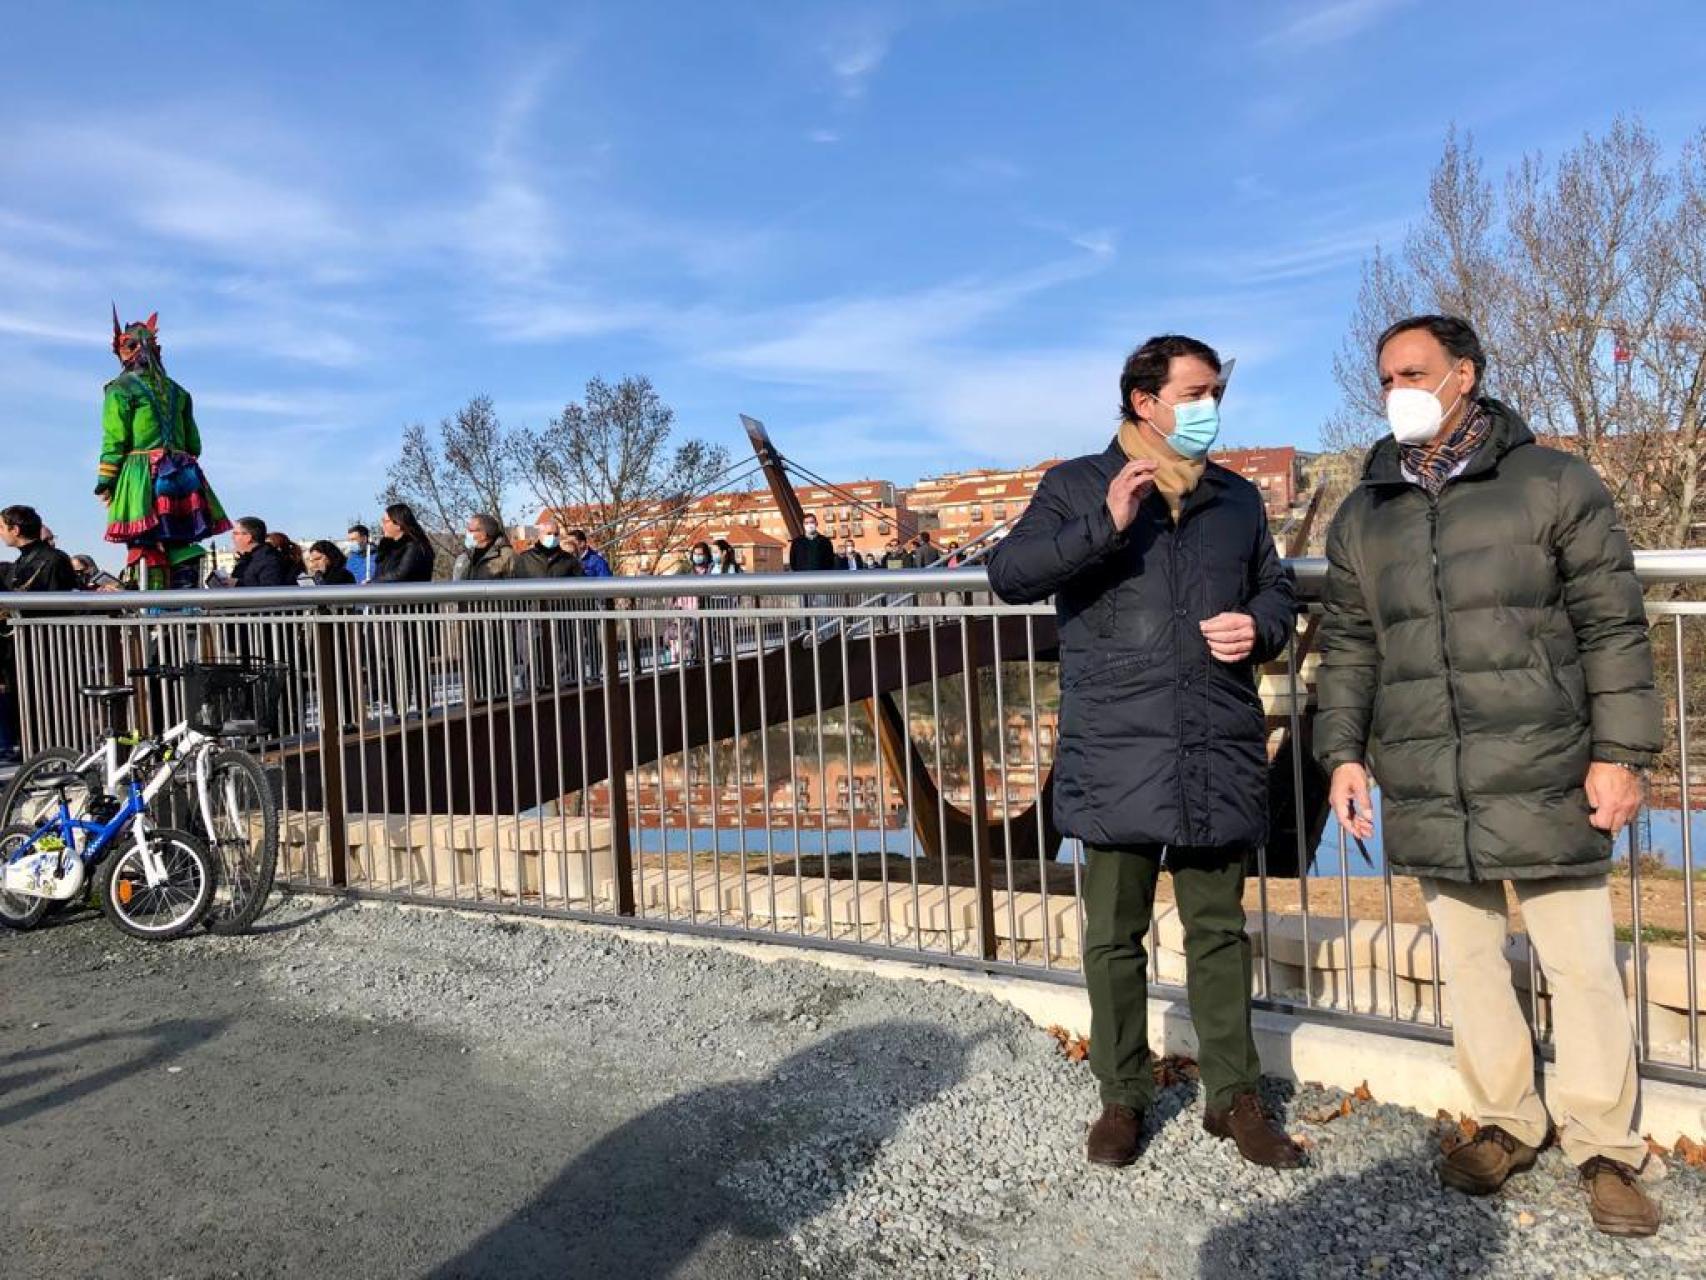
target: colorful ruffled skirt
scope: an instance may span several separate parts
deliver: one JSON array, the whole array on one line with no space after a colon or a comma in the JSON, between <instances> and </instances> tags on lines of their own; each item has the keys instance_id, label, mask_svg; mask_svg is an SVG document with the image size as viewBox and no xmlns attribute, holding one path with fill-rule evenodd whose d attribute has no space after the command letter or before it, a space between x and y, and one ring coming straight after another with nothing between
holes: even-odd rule
<instances>
[{"instance_id":1,"label":"colorful ruffled skirt","mask_svg":"<svg viewBox=\"0 0 1706 1280\"><path fill-rule=\"evenodd\" d=\"M195 458L187 453L158 449L133 451L125 456L110 496L106 541L130 545L168 545L196 542L231 529L231 524Z\"/></svg>"}]
</instances>

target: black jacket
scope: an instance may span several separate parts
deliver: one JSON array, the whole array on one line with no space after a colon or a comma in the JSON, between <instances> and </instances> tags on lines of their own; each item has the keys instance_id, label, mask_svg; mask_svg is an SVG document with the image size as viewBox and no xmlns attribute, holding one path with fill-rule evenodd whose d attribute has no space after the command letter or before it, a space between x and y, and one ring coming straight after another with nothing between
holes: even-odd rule
<instances>
[{"instance_id":1,"label":"black jacket","mask_svg":"<svg viewBox=\"0 0 1706 1280\"><path fill-rule=\"evenodd\" d=\"M69 556L50 545L46 541L38 540L23 548L5 576L5 590L17 592L55 592L80 590L81 584Z\"/></svg>"},{"instance_id":2,"label":"black jacket","mask_svg":"<svg viewBox=\"0 0 1706 1280\"><path fill-rule=\"evenodd\" d=\"M376 582L423 582L432 581L435 557L433 550L409 538L394 539L385 537L378 543L376 567L372 580Z\"/></svg>"},{"instance_id":3,"label":"black jacket","mask_svg":"<svg viewBox=\"0 0 1706 1280\"><path fill-rule=\"evenodd\" d=\"M1656 689L1649 630L1631 548L1604 483L1582 458L1540 446L1516 412L1490 398L1481 404L1494 420L1486 443L1434 500L1403 476L1396 443L1384 440L1370 455L1362 484L1346 498L1330 526L1315 749L1325 767L1366 760L1380 786L1385 846L1393 872L1460 880L1604 875L1611 866L1613 839L1591 826L1583 783L1592 761L1647 765L1663 745L1663 703Z\"/></svg>"},{"instance_id":4,"label":"black jacket","mask_svg":"<svg viewBox=\"0 0 1706 1280\"><path fill-rule=\"evenodd\" d=\"M789 569L795 572L828 571L837 569L839 565L832 540L820 534L808 537L803 535L792 542L789 549Z\"/></svg>"},{"instance_id":5,"label":"black jacket","mask_svg":"<svg viewBox=\"0 0 1706 1280\"><path fill-rule=\"evenodd\" d=\"M988 565L992 588L1006 602L1031 603L1054 596L1060 631L1060 734L1054 770L1056 822L1062 832L1098 844L1158 843L1199 846L1247 846L1263 842L1267 830L1266 724L1255 681L1255 666L1283 652L1296 622L1293 579L1276 554L1259 491L1243 478L1211 462L1174 527L1163 496L1152 490L1127 531L1116 531L1105 501L1109 483L1127 461L1116 441L1106 452L1057 465L1045 474L1024 516L995 550ZM1228 610L1251 614L1258 634L1251 660L1231 666L1212 659L1197 624Z\"/></svg>"},{"instance_id":6,"label":"black jacket","mask_svg":"<svg viewBox=\"0 0 1706 1280\"><path fill-rule=\"evenodd\" d=\"M352 571L346 567L329 569L322 573L313 575L316 585L332 586L351 585L357 585L355 577Z\"/></svg>"},{"instance_id":7,"label":"black jacket","mask_svg":"<svg viewBox=\"0 0 1706 1280\"><path fill-rule=\"evenodd\" d=\"M244 588L286 586L295 584L295 577L284 557L277 550L263 542L237 560L233 573L233 585Z\"/></svg>"},{"instance_id":8,"label":"black jacket","mask_svg":"<svg viewBox=\"0 0 1706 1280\"><path fill-rule=\"evenodd\" d=\"M552 579L584 576L583 568L578 558L560 546L548 549L536 543L526 551L516 556L513 565L512 576L517 579Z\"/></svg>"}]
</instances>

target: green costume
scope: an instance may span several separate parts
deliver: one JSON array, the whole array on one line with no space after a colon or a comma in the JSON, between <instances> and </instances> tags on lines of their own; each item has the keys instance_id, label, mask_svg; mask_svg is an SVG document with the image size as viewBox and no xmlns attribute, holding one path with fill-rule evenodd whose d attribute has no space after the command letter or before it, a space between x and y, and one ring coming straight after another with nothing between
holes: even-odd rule
<instances>
[{"instance_id":1,"label":"green costume","mask_svg":"<svg viewBox=\"0 0 1706 1280\"><path fill-rule=\"evenodd\" d=\"M95 493L108 499L107 541L168 552L230 529L230 523L198 464L201 442L189 393L165 374L159 358L155 318L120 329L114 314L114 350L126 364L123 372L105 386L103 438Z\"/></svg>"}]
</instances>

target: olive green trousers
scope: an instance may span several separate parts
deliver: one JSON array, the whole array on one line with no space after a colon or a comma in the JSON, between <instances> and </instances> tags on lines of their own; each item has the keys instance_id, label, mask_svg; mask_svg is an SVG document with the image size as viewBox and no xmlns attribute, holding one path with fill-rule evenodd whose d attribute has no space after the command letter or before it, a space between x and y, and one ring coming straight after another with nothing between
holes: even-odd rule
<instances>
[{"instance_id":1,"label":"olive green trousers","mask_svg":"<svg viewBox=\"0 0 1706 1280\"><path fill-rule=\"evenodd\" d=\"M1155 891L1163 863L1173 876L1174 894L1184 931L1189 1005L1199 1044L1198 1063L1207 1106L1224 1109L1239 1093L1256 1088L1261 1069L1251 1030L1252 949L1242 904L1246 851L1242 848L1196 848L1141 845L1112 847L1089 845L1083 886L1085 925L1083 966L1092 1009L1089 1061L1104 1101L1144 1110L1154 1097L1153 1057L1148 1042L1147 937L1152 919Z\"/></svg>"}]
</instances>

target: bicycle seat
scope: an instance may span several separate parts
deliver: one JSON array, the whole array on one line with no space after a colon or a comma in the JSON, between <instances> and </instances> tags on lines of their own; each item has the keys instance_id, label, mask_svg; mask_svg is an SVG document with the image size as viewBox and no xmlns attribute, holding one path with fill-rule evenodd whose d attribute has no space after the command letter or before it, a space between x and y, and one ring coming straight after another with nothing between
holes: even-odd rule
<instances>
[{"instance_id":1,"label":"bicycle seat","mask_svg":"<svg viewBox=\"0 0 1706 1280\"><path fill-rule=\"evenodd\" d=\"M31 786L45 790L56 789L71 786L87 786L87 780L76 771L67 769L39 774L30 779Z\"/></svg>"},{"instance_id":2,"label":"bicycle seat","mask_svg":"<svg viewBox=\"0 0 1706 1280\"><path fill-rule=\"evenodd\" d=\"M81 688L82 695L93 700L108 702L117 702L133 697L135 690L129 685L88 685Z\"/></svg>"}]
</instances>

